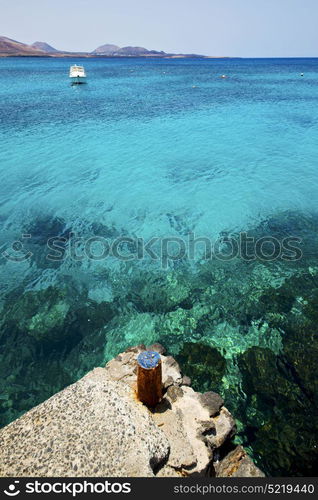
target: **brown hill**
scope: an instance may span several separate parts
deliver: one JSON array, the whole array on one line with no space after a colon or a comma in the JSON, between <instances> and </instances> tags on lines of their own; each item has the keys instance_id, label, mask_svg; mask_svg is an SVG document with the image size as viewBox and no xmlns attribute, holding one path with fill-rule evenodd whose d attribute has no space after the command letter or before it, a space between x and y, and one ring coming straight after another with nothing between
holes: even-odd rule
<instances>
[{"instance_id":1,"label":"brown hill","mask_svg":"<svg viewBox=\"0 0 318 500\"><path fill-rule=\"evenodd\" d=\"M93 51L92 54L101 55L111 55L115 52L121 49L120 48L120 47L116 45L112 44L107 44L100 46Z\"/></svg>"},{"instance_id":2,"label":"brown hill","mask_svg":"<svg viewBox=\"0 0 318 500\"><path fill-rule=\"evenodd\" d=\"M0 36L0 56L40 56L45 54L43 51L20 42L13 40L9 38Z\"/></svg>"},{"instance_id":3,"label":"brown hill","mask_svg":"<svg viewBox=\"0 0 318 500\"><path fill-rule=\"evenodd\" d=\"M45 42L41 42L37 41L32 44L31 47L35 49L40 50L47 53L55 53L59 52L59 51L50 45Z\"/></svg>"}]
</instances>

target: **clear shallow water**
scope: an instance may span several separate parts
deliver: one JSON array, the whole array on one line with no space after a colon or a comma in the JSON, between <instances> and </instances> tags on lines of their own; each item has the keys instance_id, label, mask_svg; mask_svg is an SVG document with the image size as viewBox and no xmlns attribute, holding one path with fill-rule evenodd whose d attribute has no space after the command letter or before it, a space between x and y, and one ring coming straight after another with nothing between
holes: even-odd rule
<instances>
[{"instance_id":1,"label":"clear shallow water","mask_svg":"<svg viewBox=\"0 0 318 500\"><path fill-rule=\"evenodd\" d=\"M285 353L299 349L294 340L304 325L293 330L299 319L314 321L309 311L299 310L299 297L306 302L315 301L315 282L318 185L316 171L318 120L318 59L246 60L200 60L84 59L89 85L71 87L67 79L69 59L27 59L0 59L0 164L2 179L0 187L1 247L3 252L24 233L32 234L24 246L34 254L30 260L18 263L1 258L1 300L3 311L1 340L3 381L3 425L129 345L161 340L189 370L198 389L219 389L239 420L241 440L269 474L304 474L314 462L316 443L313 428L302 429L299 415L315 413L313 396L295 367L300 361ZM69 234L70 230L84 238L95 236L113 239L122 235L142 238L195 235L216 240L220 233L246 231L280 237L293 234L305 239L304 258L297 262L203 262L198 252L194 261L170 262L166 271L148 258L126 263L117 259L47 262L46 237ZM281 421L292 406L296 415L290 426L313 437L305 466L301 443L292 449L284 444L276 460L280 432L272 428L274 394L262 393L265 364L278 368L274 384L297 394L299 402L304 392L309 402L303 407L292 398L276 409ZM254 389L247 388L251 366L256 366ZM286 443L295 439L285 426L280 431ZM198 350L197 357L192 360L193 342Z\"/></svg>"},{"instance_id":2,"label":"clear shallow water","mask_svg":"<svg viewBox=\"0 0 318 500\"><path fill-rule=\"evenodd\" d=\"M23 212L51 210L56 214L74 219L83 214L94 219L97 209L99 221L106 220L132 228L141 236L170 230L164 213L171 211L187 213L197 230L217 234L220 230L237 228L260 218L273 210L289 208L311 209L317 194L315 170L317 119L314 110L318 93L317 60L146 61L140 60L84 60L90 80L88 86L70 87L67 80L68 59L18 60L1 60L1 168L10 173L2 186L2 212L10 220L17 220L17 208ZM144 223L131 222L136 214L144 214ZM227 80L219 79L221 72L230 75ZM302 70L306 77L299 77ZM110 205L114 209L109 216Z\"/></svg>"}]
</instances>

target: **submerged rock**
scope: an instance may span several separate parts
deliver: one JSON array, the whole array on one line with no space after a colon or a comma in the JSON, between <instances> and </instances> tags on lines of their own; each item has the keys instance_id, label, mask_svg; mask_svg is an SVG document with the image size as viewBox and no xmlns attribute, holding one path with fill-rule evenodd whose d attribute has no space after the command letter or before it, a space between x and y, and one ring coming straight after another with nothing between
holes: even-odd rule
<instances>
[{"instance_id":1,"label":"submerged rock","mask_svg":"<svg viewBox=\"0 0 318 500\"><path fill-rule=\"evenodd\" d=\"M285 372L281 369L280 358L269 349L258 347L250 348L238 358L238 362L243 378L243 389L248 395L255 394L258 399L270 407L278 403L281 403L282 399L287 403L291 404L293 400L297 407L299 397L301 396L301 392L297 386L287 378Z\"/></svg>"},{"instance_id":2,"label":"submerged rock","mask_svg":"<svg viewBox=\"0 0 318 500\"><path fill-rule=\"evenodd\" d=\"M66 223L62 218L54 216L39 216L33 220L24 230L25 233L30 234L31 238L30 239L31 242L42 246L46 246L49 238L56 238L58 237L68 239L70 231L67 230Z\"/></svg>"},{"instance_id":3,"label":"submerged rock","mask_svg":"<svg viewBox=\"0 0 318 500\"><path fill-rule=\"evenodd\" d=\"M65 320L70 308L70 304L67 299L66 290L61 290L49 285L45 290L25 292L17 298L14 295L8 296L4 313L4 322L8 325L12 325L12 328L19 330L39 341L44 340L59 340L61 336L66 334L63 327Z\"/></svg>"},{"instance_id":4,"label":"submerged rock","mask_svg":"<svg viewBox=\"0 0 318 500\"><path fill-rule=\"evenodd\" d=\"M63 339L72 336L76 333L79 341L83 335L87 335L93 330L100 328L109 322L115 316L115 309L111 304L104 302L98 304L90 300L86 300L86 296L83 292L76 295L74 289L65 287L61 288L54 286L50 286L42 290L25 292L17 296L17 292L8 296L3 313L3 323L9 327L30 336L40 342L59 342Z\"/></svg>"},{"instance_id":5,"label":"submerged rock","mask_svg":"<svg viewBox=\"0 0 318 500\"><path fill-rule=\"evenodd\" d=\"M116 309L113 304L105 303L98 304L87 299L84 292L76 293L75 288L65 286L61 288L50 286L46 289L23 292L20 287L7 296L2 310L0 336L0 378L5 384L0 383L0 391L6 395L6 400L0 400L0 426L3 426L82 376L94 366L104 363L105 333L101 339L102 330L116 314Z\"/></svg>"},{"instance_id":6,"label":"submerged rock","mask_svg":"<svg viewBox=\"0 0 318 500\"><path fill-rule=\"evenodd\" d=\"M189 297L190 293L190 289L185 277L180 274L170 272L168 273L156 273L142 272L140 276L133 279L129 286L128 298L136 307L138 311L145 312L165 313L173 311L179 307L187 309L191 309L192 305Z\"/></svg>"},{"instance_id":7,"label":"submerged rock","mask_svg":"<svg viewBox=\"0 0 318 500\"><path fill-rule=\"evenodd\" d=\"M220 388L221 381L226 369L226 361L217 349L199 342L193 343L189 343L185 343L176 358L183 367L185 372L192 380L195 389L202 389L204 387L206 390L210 388L214 390L219 390Z\"/></svg>"},{"instance_id":8,"label":"submerged rock","mask_svg":"<svg viewBox=\"0 0 318 500\"><path fill-rule=\"evenodd\" d=\"M318 462L317 439L314 434L318 423L317 408L308 395L305 380L301 384L296 371L283 354L277 356L268 349L253 347L239 357L239 366L241 370L243 379L242 389L247 395L244 420L248 423L245 430L249 439L253 444L253 450L267 471L279 471L279 475L309 476L313 474ZM296 358L301 356L301 348L299 353L295 353Z\"/></svg>"}]
</instances>

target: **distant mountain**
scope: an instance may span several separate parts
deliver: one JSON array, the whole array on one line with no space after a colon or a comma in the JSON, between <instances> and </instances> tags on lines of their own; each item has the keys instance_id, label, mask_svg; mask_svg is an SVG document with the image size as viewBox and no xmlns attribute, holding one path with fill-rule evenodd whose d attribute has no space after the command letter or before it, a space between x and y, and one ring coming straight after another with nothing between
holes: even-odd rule
<instances>
[{"instance_id":1,"label":"distant mountain","mask_svg":"<svg viewBox=\"0 0 318 500\"><path fill-rule=\"evenodd\" d=\"M116 45L110 44L106 44L96 48L92 53L92 54L103 55L111 55L115 52L121 49L120 48L120 47Z\"/></svg>"},{"instance_id":2,"label":"distant mountain","mask_svg":"<svg viewBox=\"0 0 318 500\"><path fill-rule=\"evenodd\" d=\"M161 52L153 50L149 50L143 47L139 47L129 46L120 48L119 46L108 44L106 44L101 46L94 50L91 54L110 56L116 57L120 56L125 57L131 56L136 57L141 57L153 55L157 55L164 56L169 55L162 51Z\"/></svg>"},{"instance_id":3,"label":"distant mountain","mask_svg":"<svg viewBox=\"0 0 318 500\"><path fill-rule=\"evenodd\" d=\"M46 43L37 41L38 42L34 42L31 46L32 48L40 50L46 53L55 53L59 52L58 50Z\"/></svg>"},{"instance_id":4,"label":"distant mountain","mask_svg":"<svg viewBox=\"0 0 318 500\"><path fill-rule=\"evenodd\" d=\"M129 56L136 56L155 55L167 55L166 53L152 50L149 50L142 47L136 47L129 46L121 48L116 55Z\"/></svg>"},{"instance_id":5,"label":"distant mountain","mask_svg":"<svg viewBox=\"0 0 318 500\"><path fill-rule=\"evenodd\" d=\"M38 49L12 39L5 37L0 37L0 56L36 56L43 55L43 51L38 50Z\"/></svg>"},{"instance_id":6,"label":"distant mountain","mask_svg":"<svg viewBox=\"0 0 318 500\"><path fill-rule=\"evenodd\" d=\"M9 38L7 37L0 36L0 57L19 56L31 56L54 57L91 57L89 53L75 53L69 52L59 51L45 42L36 42L31 45L25 44Z\"/></svg>"},{"instance_id":7,"label":"distant mountain","mask_svg":"<svg viewBox=\"0 0 318 500\"><path fill-rule=\"evenodd\" d=\"M113 44L105 44L98 47L91 53L85 52L74 52L60 51L45 42L34 42L31 46L9 38L0 36L0 57L19 56L31 56L54 57L153 57L176 58L198 57L203 58L207 56L191 54L172 54L154 50L149 50L143 47L127 46L122 48Z\"/></svg>"}]
</instances>

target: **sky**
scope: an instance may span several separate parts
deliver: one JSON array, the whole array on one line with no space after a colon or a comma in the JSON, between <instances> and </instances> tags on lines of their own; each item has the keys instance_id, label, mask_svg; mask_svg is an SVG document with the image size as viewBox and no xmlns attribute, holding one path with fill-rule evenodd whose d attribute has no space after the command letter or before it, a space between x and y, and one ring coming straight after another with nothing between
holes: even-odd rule
<instances>
[{"instance_id":1,"label":"sky","mask_svg":"<svg viewBox=\"0 0 318 500\"><path fill-rule=\"evenodd\" d=\"M215 56L256 57L311 57L318 56L318 0L118 0L0 0L0 35L26 43L37 41L44 41L61 50L74 51L91 51L103 44L110 43L122 46L130 45L176 53L194 53Z\"/></svg>"}]
</instances>

